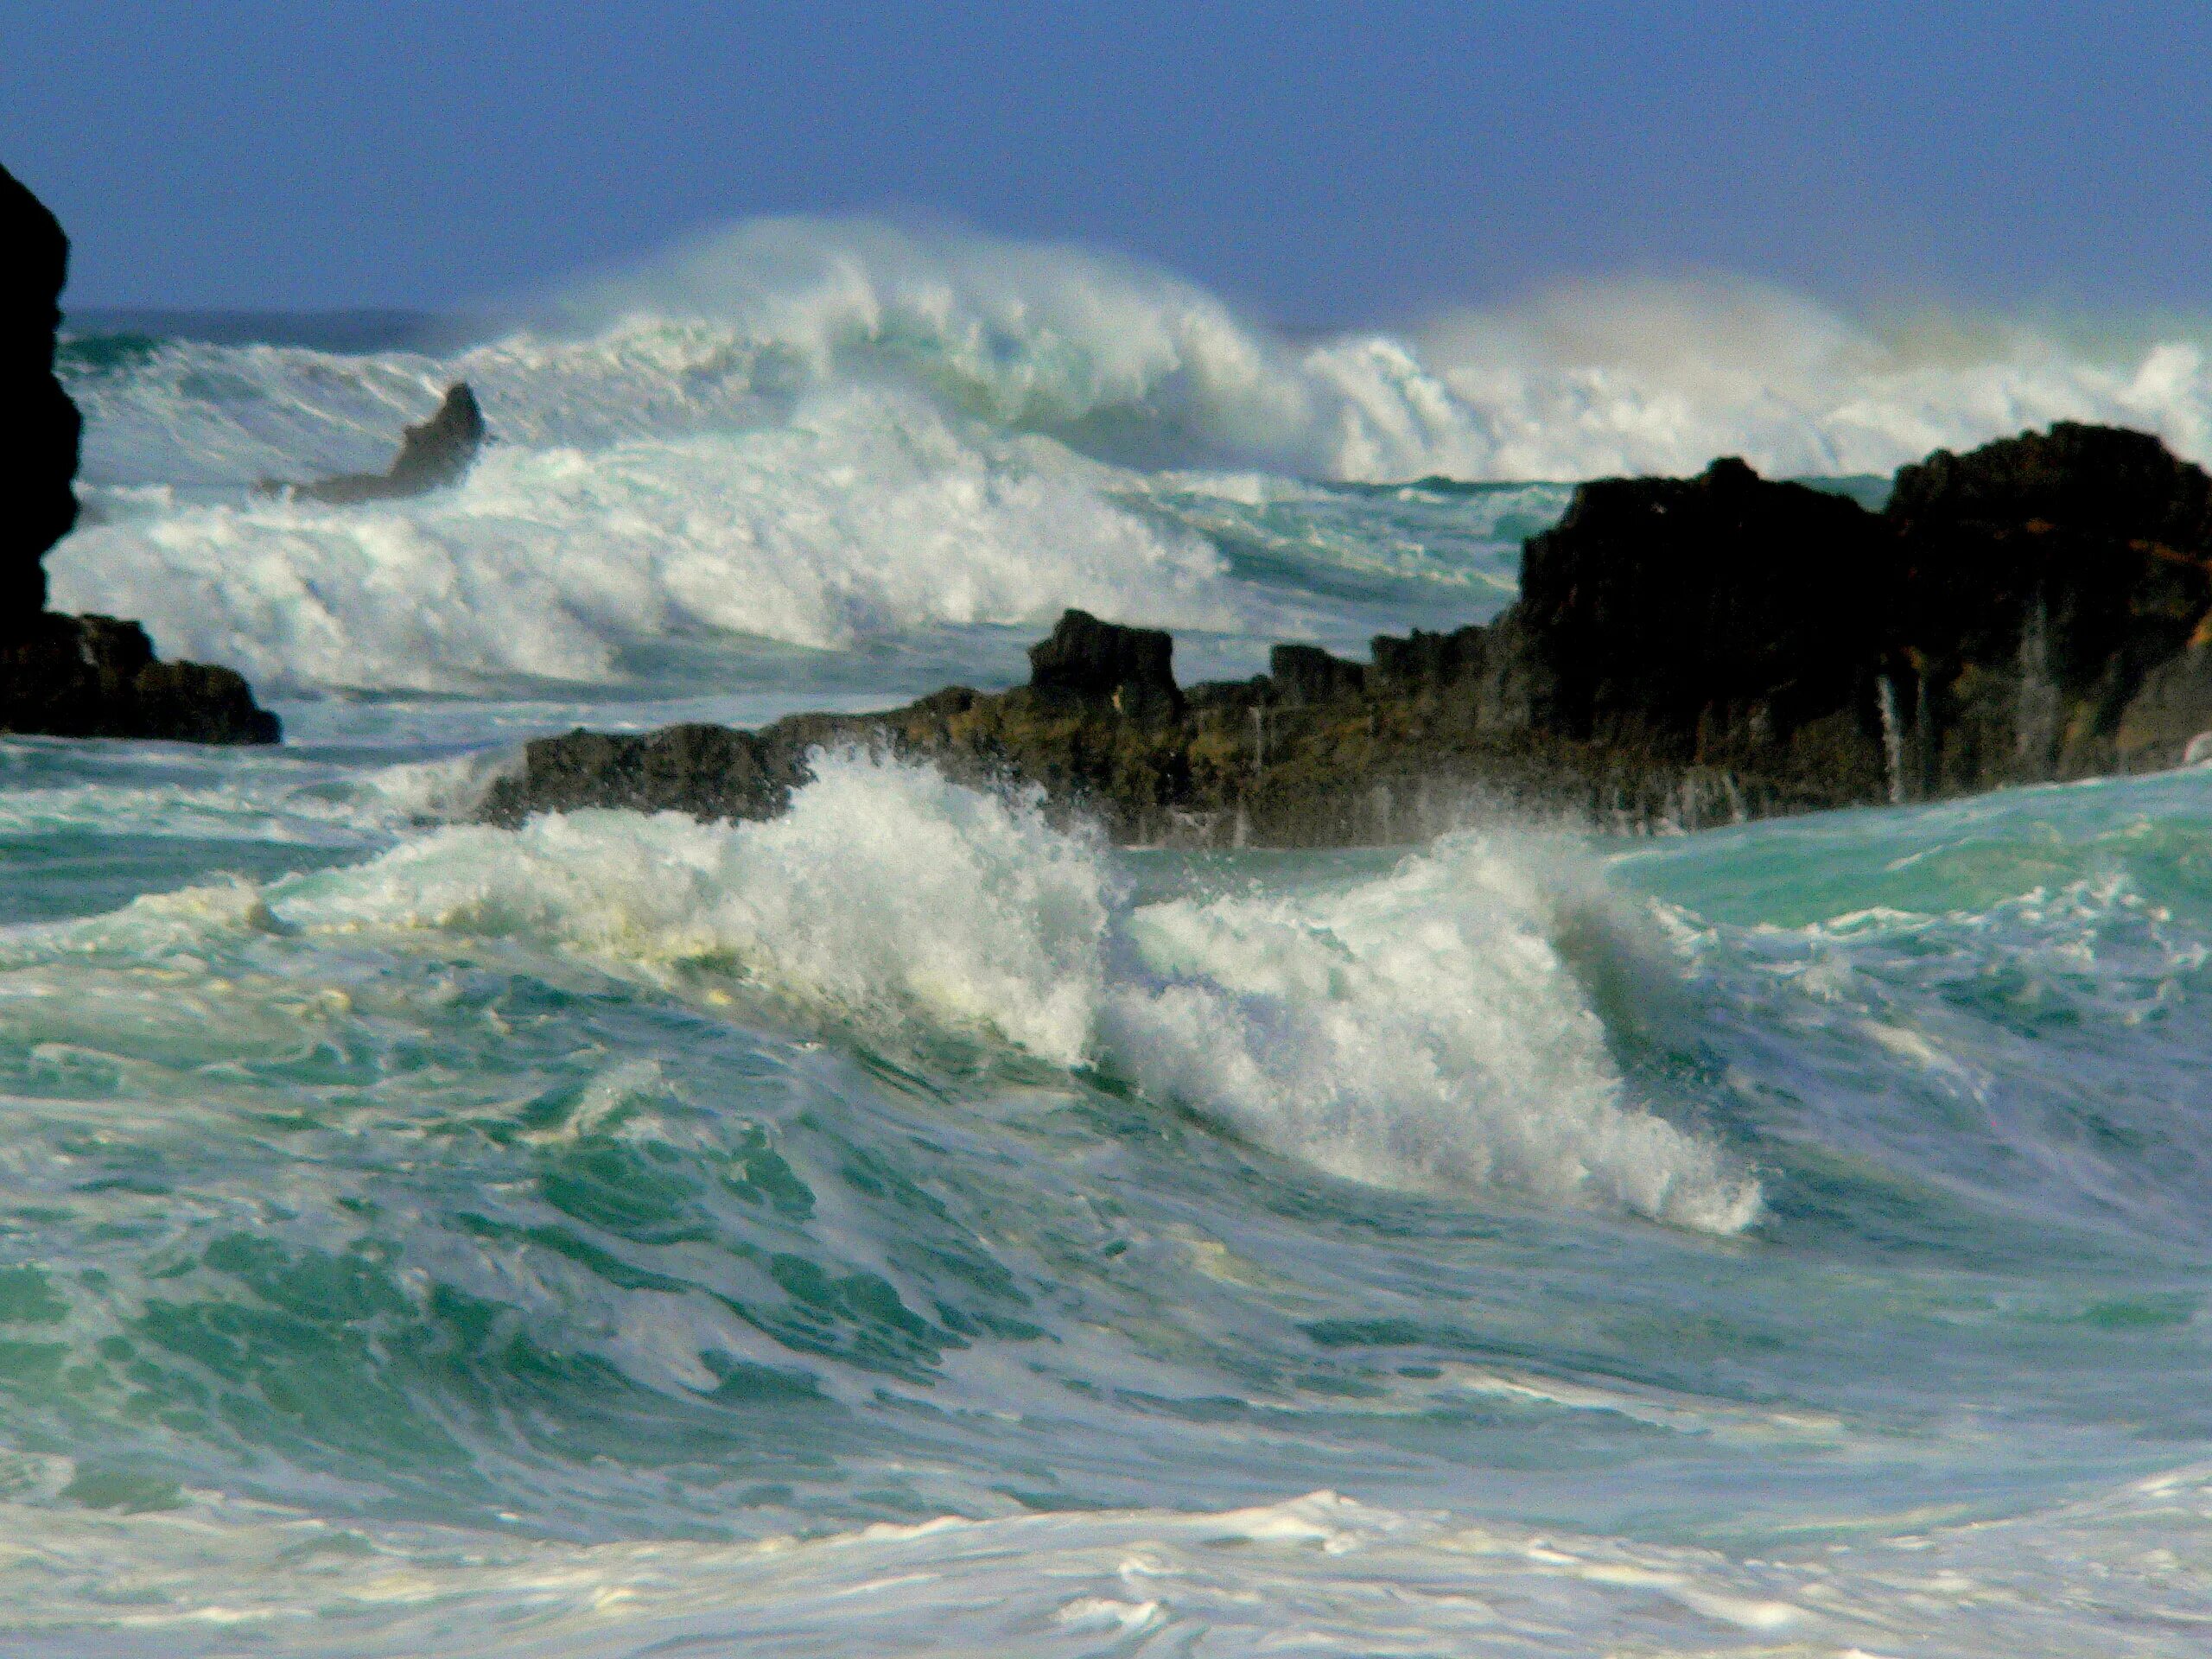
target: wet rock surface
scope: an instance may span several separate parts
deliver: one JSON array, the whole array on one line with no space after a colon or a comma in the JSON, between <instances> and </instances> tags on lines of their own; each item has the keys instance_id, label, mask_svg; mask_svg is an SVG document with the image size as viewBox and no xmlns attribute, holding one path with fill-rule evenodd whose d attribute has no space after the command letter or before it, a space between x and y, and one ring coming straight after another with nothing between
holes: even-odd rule
<instances>
[{"instance_id":1,"label":"wet rock surface","mask_svg":"<svg viewBox=\"0 0 2212 1659\"><path fill-rule=\"evenodd\" d=\"M932 760L959 779L1041 787L1060 810L1092 815L1120 840L1144 842L1331 847L1417 840L1484 810L1564 814L1610 829L1695 828L1732 820L2180 764L2212 721L2212 479L2142 434L2066 424L1904 468L1885 512L1722 460L1693 480L1604 480L1581 486L1560 524L1526 544L1522 598L1489 626L1376 639L1366 664L1298 644L1278 646L1264 677L1176 688L1169 636L1071 612L1032 653L1032 683L996 695L954 687L882 715L795 716L751 734L692 726L635 738L580 733L536 741L486 802L494 822L597 804L751 819L780 811L815 747L871 744Z\"/></svg>"},{"instance_id":2,"label":"wet rock surface","mask_svg":"<svg viewBox=\"0 0 2212 1659\"><path fill-rule=\"evenodd\" d=\"M265 744L277 741L281 734L277 716L258 707L245 679L231 669L189 662L161 662L138 623L97 615L73 616L48 613L0 645L0 731L60 736L164 740L217 744Z\"/></svg>"}]
</instances>

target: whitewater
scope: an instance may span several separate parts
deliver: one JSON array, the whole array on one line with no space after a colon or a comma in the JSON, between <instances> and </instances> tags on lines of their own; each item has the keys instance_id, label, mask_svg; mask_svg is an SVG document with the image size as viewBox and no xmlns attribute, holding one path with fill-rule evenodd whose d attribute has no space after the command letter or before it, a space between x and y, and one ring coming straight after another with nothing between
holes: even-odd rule
<instances>
[{"instance_id":1,"label":"whitewater","mask_svg":"<svg viewBox=\"0 0 2212 1659\"><path fill-rule=\"evenodd\" d=\"M87 420L84 524L48 557L58 606L143 617L163 652L240 666L285 718L276 750L0 740L0 1647L29 1656L1601 1654L2191 1655L2211 1641L2212 775L2199 771L1624 842L1562 823L1474 819L1420 847L1303 854L1138 849L880 753L826 753L783 819L747 825L595 810L489 829L473 804L531 734L885 705L949 682L1000 687L1064 606L1175 630L1180 677L1253 673L1287 637L1359 654L1370 633L1484 620L1513 597L1521 540L1556 519L1577 478L1746 458L1876 501L1896 464L2060 417L2120 421L2212 459L2212 359L2186 329L2101 337L2021 322L1862 325L1791 296L1716 282L1596 284L1395 329L1294 337L1169 275L1104 255L854 220L747 225L452 337L372 354L73 324L62 371ZM458 488L342 510L254 493L256 480L374 468L456 378L477 388L497 442Z\"/></svg>"}]
</instances>

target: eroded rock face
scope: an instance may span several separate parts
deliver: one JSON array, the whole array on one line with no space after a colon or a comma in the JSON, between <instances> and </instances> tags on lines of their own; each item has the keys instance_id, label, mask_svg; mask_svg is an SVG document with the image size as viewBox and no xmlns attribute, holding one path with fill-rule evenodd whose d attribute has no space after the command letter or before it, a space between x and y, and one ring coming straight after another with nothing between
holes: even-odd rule
<instances>
[{"instance_id":1,"label":"eroded rock face","mask_svg":"<svg viewBox=\"0 0 2212 1659\"><path fill-rule=\"evenodd\" d=\"M1560 524L1526 544L1517 623L1541 677L1529 710L1532 721L1560 732L1674 743L1688 757L1700 740L1765 709L1765 718L1789 729L1860 700L1868 672L1867 646L1878 627L1868 595L1885 585L1880 524L1855 502L1793 484L1770 483L1732 458L1689 480L1600 480L1580 488Z\"/></svg>"},{"instance_id":2,"label":"eroded rock face","mask_svg":"<svg viewBox=\"0 0 2212 1659\"><path fill-rule=\"evenodd\" d=\"M882 715L793 717L753 735L690 727L636 739L579 734L531 744L523 769L494 788L487 815L511 823L533 811L605 803L750 818L779 812L817 746L875 745L931 760L957 779L1040 785L1064 811L1089 814L1125 841L1306 846L1402 842L1501 804L1633 830L1970 791L2012 783L2176 765L2212 740L2212 480L2143 435L2065 425L1905 468L1885 513L1722 460L1693 480L1602 480L1581 486L1560 524L1527 544L1522 599L1489 626L1376 639L1364 664L1301 644L1277 647L1268 674L1247 682L1175 687L1169 637L1071 612L1033 652L1031 684L995 695L955 688Z\"/></svg>"},{"instance_id":3,"label":"eroded rock face","mask_svg":"<svg viewBox=\"0 0 2212 1659\"><path fill-rule=\"evenodd\" d=\"M1040 698L1078 703L1099 703L1137 719L1152 719L1179 715L1183 703L1172 671L1173 640L1167 632L1104 623L1084 611L1071 609L1065 613L1050 637L1030 648L1031 688Z\"/></svg>"},{"instance_id":4,"label":"eroded rock face","mask_svg":"<svg viewBox=\"0 0 2212 1659\"><path fill-rule=\"evenodd\" d=\"M1901 572L1894 588L1898 632L1910 659L1898 668L1899 695L1910 710L1911 793L1948 794L2003 784L2154 768L2177 762L2194 733L2212 726L2212 707L2187 695L2196 680L2174 666L2212 612L2212 478L2145 434L2063 423L1958 456L1944 451L1901 470L1885 518L1897 536Z\"/></svg>"},{"instance_id":5,"label":"eroded rock face","mask_svg":"<svg viewBox=\"0 0 2212 1659\"><path fill-rule=\"evenodd\" d=\"M270 491L289 488L295 498L334 505L353 505L375 500L417 497L459 482L474 464L486 436L486 423L472 387L463 381L448 389L439 408L428 421L404 429L401 449L386 474L352 474L288 486L276 480L264 480L262 488Z\"/></svg>"},{"instance_id":6,"label":"eroded rock face","mask_svg":"<svg viewBox=\"0 0 2212 1659\"><path fill-rule=\"evenodd\" d=\"M68 244L54 215L14 176L0 168L0 410L7 411L6 431L0 434L0 639L25 632L45 608L44 553L74 526L79 511L73 484L79 458L81 420L53 371Z\"/></svg>"},{"instance_id":7,"label":"eroded rock face","mask_svg":"<svg viewBox=\"0 0 2212 1659\"><path fill-rule=\"evenodd\" d=\"M161 663L139 624L98 615L73 616L46 613L13 639L0 642L0 731L60 736L165 740L216 744L276 743L281 735L277 716L258 707L245 679L230 669L188 662Z\"/></svg>"},{"instance_id":8,"label":"eroded rock face","mask_svg":"<svg viewBox=\"0 0 2212 1659\"><path fill-rule=\"evenodd\" d=\"M750 820L779 814L819 748L875 747L925 758L962 782L1041 786L1057 811L1094 818L1121 841L1153 843L1311 846L1390 843L1437 833L1482 805L1575 812L1635 825L1727 815L1731 782L1696 768L1660 767L1545 733L1493 731L1482 721L1478 680L1465 671L1477 632L1376 644L1398 666L1389 672L1297 645L1278 660L1287 674L1181 690L1159 677L1161 635L1070 613L1053 636L1081 638L1090 663L1148 664L1138 691L1116 671L1068 683L1065 652L1039 650L1030 684L993 695L956 686L881 715L792 716L752 734L693 725L636 737L579 732L529 743L520 770L495 782L482 812L490 822L514 824L532 813L603 804ZM1827 802L1752 798L1753 809L1773 810Z\"/></svg>"},{"instance_id":9,"label":"eroded rock face","mask_svg":"<svg viewBox=\"0 0 2212 1659\"><path fill-rule=\"evenodd\" d=\"M47 611L43 556L77 521L73 482L81 437L79 415L52 371L68 244L54 216L14 177L0 168L0 732L236 743L274 743L280 734L276 717L257 706L245 679L228 669L188 663L161 664L138 624L102 616L67 616Z\"/></svg>"}]
</instances>

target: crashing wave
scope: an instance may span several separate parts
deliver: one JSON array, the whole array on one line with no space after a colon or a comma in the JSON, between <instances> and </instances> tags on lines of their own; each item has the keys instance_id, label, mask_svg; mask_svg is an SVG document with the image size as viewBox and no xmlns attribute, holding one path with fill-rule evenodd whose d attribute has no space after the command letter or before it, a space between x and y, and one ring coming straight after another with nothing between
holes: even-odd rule
<instances>
[{"instance_id":1,"label":"crashing wave","mask_svg":"<svg viewBox=\"0 0 2212 1659\"><path fill-rule=\"evenodd\" d=\"M1692 473L1731 453L1775 475L1882 474L1938 446L1963 447L2063 417L2153 429L2185 455L2212 455L2212 358L2187 334L2094 352L2026 326L1873 330L1783 294L1719 283L1589 285L1404 332L1295 341L1255 325L1205 290L1142 264L1072 250L849 220L774 219L750 223L563 301L505 337L444 357L172 342L123 354L77 353L71 389L86 411L90 522L50 560L59 603L148 617L162 652L229 662L279 689L467 690L509 676L605 683L639 644L698 630L820 648L962 623L1038 624L1072 604L1117 620L1235 632L1292 604L1224 569L1283 480L1568 480L1626 472ZM477 387L501 445L461 488L420 503L360 511L247 500L251 480L374 467L453 379ZM1176 478L1241 479L1242 514L1179 500ZM1335 557L1326 524L1287 550L1310 567L1364 572L1378 552ZM1471 568L1452 543L1446 575ZM1405 562L1382 549L1381 580Z\"/></svg>"},{"instance_id":2,"label":"crashing wave","mask_svg":"<svg viewBox=\"0 0 2212 1659\"><path fill-rule=\"evenodd\" d=\"M1094 1068L1193 1109L1274 1151L1370 1184L1439 1192L1485 1187L1607 1207L1716 1233L1739 1231L1759 1213L1758 1188L1711 1144L1635 1106L1608 1052L1604 1028L1556 943L1569 897L1535 852L1494 834L1452 838L1377 880L1300 896L1130 904L1096 840L1047 825L1036 804L959 787L928 769L865 755L824 756L784 818L735 827L601 810L536 819L518 831L457 826L410 842L366 866L272 889L267 908L287 927L428 929L468 938L511 938L667 983L745 984L760 995L867 1026L894 1022L1003 1042L1063 1068Z\"/></svg>"},{"instance_id":3,"label":"crashing wave","mask_svg":"<svg viewBox=\"0 0 2212 1659\"><path fill-rule=\"evenodd\" d=\"M823 648L930 626L1034 622L1071 602L1197 628L1233 626L1237 614L1219 579L1223 559L1199 537L1137 513L1112 497L1116 472L1038 436L994 432L899 393L826 393L775 426L584 448L495 448L457 489L364 510L281 501L201 504L115 515L67 542L50 561L59 604L147 615L163 648L234 664L265 686L464 690L514 676L594 683L620 677L624 650L673 634L712 631Z\"/></svg>"}]
</instances>

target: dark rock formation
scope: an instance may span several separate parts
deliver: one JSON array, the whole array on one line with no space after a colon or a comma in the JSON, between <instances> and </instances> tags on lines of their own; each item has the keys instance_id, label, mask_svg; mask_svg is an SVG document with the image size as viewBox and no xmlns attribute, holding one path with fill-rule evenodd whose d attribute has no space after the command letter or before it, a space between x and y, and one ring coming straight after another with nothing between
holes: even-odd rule
<instances>
[{"instance_id":1,"label":"dark rock formation","mask_svg":"<svg viewBox=\"0 0 2212 1659\"><path fill-rule=\"evenodd\" d=\"M65 736L171 740L219 744L267 744L279 741L277 717L257 706L245 680L231 669L188 662L160 663L139 624L98 615L68 616L48 613L16 638L0 643L0 731Z\"/></svg>"},{"instance_id":2,"label":"dark rock formation","mask_svg":"<svg viewBox=\"0 0 2212 1659\"><path fill-rule=\"evenodd\" d=\"M1073 608L1065 613L1049 638L1030 648L1031 687L1043 701L1077 704L1103 702L1116 710L1142 720L1172 717L1181 712L1182 700L1172 674L1173 639L1167 632L1103 623L1088 613Z\"/></svg>"},{"instance_id":3,"label":"dark rock formation","mask_svg":"<svg viewBox=\"0 0 2212 1659\"><path fill-rule=\"evenodd\" d=\"M2177 763L2194 734L2212 727L2212 706L2188 695L2204 680L2183 658L2212 613L2212 478L2145 434L2064 423L1959 456L1942 452L1901 470L1885 517L1896 535L1901 569L1893 590L1902 657L1894 683L1904 728L1908 793L1952 794L2000 784L2145 770Z\"/></svg>"},{"instance_id":4,"label":"dark rock formation","mask_svg":"<svg viewBox=\"0 0 2212 1659\"><path fill-rule=\"evenodd\" d=\"M179 740L219 743L274 743L280 734L276 717L257 707L245 682L231 670L188 663L160 664L139 625L102 616L67 616L45 611L44 553L76 524L78 507L73 486L81 434L79 413L52 371L68 244L52 214L14 177L0 168L0 732Z\"/></svg>"},{"instance_id":5,"label":"dark rock formation","mask_svg":"<svg viewBox=\"0 0 2212 1659\"><path fill-rule=\"evenodd\" d=\"M79 461L79 414L54 373L54 357L68 244L53 214L10 173L0 168L0 410L8 413L0 438L0 639L21 632L43 612L47 591L41 560L47 550L74 527L79 509L72 485Z\"/></svg>"},{"instance_id":6,"label":"dark rock formation","mask_svg":"<svg viewBox=\"0 0 2212 1659\"><path fill-rule=\"evenodd\" d=\"M1169 636L1070 613L1033 652L1031 684L995 695L956 687L880 715L798 715L752 734L690 726L634 739L580 733L531 743L520 772L499 780L485 807L495 822L594 804L756 818L780 811L816 747L861 743L929 758L957 778L1041 785L1063 810L1089 812L1126 841L1309 846L1397 842L1431 834L1486 805L1570 813L1606 827L1640 830L1963 792L2014 783L2167 766L2212 749L2212 479L2139 434L2065 425L1904 468L1882 514L1835 494L1761 480L1740 461L1720 460L1694 480L1600 480L1580 487L1559 525L1527 543L1521 600L1489 626L1376 639L1367 664L1296 644L1276 648L1266 677L1178 690Z\"/></svg>"},{"instance_id":7,"label":"dark rock formation","mask_svg":"<svg viewBox=\"0 0 2212 1659\"><path fill-rule=\"evenodd\" d=\"M428 421L405 428L400 451L388 471L381 474L347 474L315 482L287 486L276 480L264 480L261 487L270 492L289 488L295 498L340 505L419 496L458 482L473 465L487 434L485 421L472 387L463 381L448 389L438 409Z\"/></svg>"},{"instance_id":8,"label":"dark rock formation","mask_svg":"<svg viewBox=\"0 0 2212 1659\"><path fill-rule=\"evenodd\" d=\"M1497 690L1501 717L1673 765L1703 764L1774 776L1801 787L1863 794L1884 782L1875 684L1885 607L1893 584L1879 524L1853 501L1797 485L1764 482L1739 460L1720 460L1694 480L1602 480L1580 488L1559 525L1526 543L1521 600L1498 634L1520 677Z\"/></svg>"}]
</instances>

